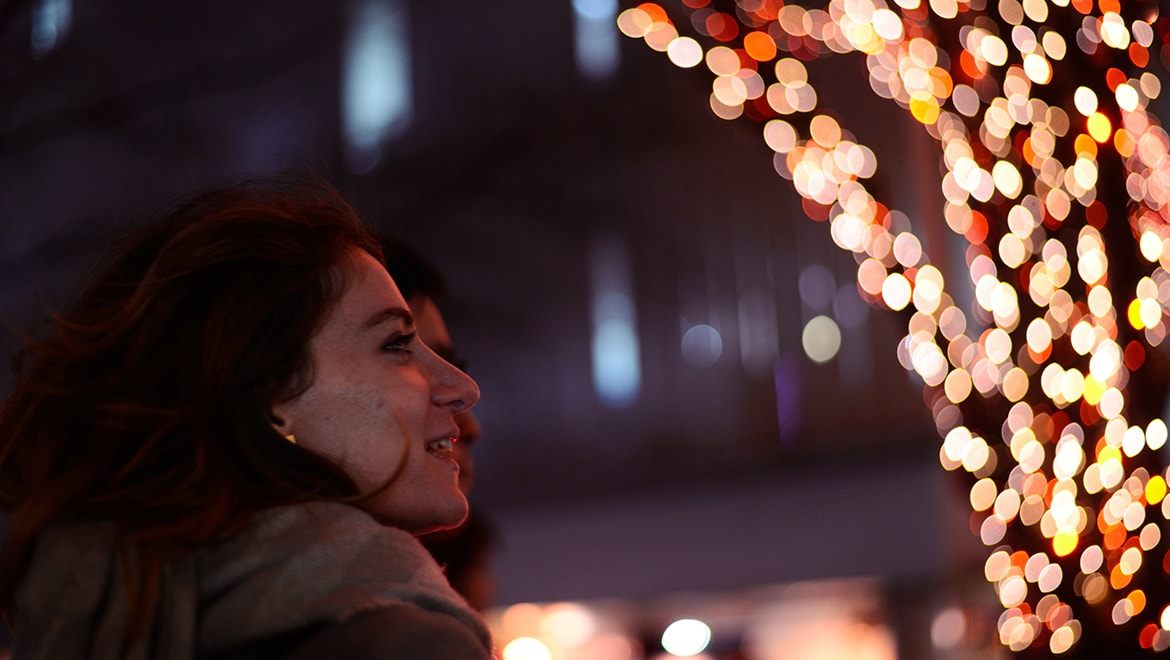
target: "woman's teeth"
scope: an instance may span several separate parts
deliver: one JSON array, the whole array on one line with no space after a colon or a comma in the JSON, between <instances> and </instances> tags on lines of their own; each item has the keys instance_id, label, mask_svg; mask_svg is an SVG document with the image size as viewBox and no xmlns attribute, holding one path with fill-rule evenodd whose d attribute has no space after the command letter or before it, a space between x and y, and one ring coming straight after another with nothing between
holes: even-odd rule
<instances>
[{"instance_id":1,"label":"woman's teeth","mask_svg":"<svg viewBox=\"0 0 1170 660\"><path fill-rule=\"evenodd\" d=\"M453 448L455 440L454 438L449 437L429 442L426 447L428 452L434 454L440 454L448 452Z\"/></svg>"}]
</instances>

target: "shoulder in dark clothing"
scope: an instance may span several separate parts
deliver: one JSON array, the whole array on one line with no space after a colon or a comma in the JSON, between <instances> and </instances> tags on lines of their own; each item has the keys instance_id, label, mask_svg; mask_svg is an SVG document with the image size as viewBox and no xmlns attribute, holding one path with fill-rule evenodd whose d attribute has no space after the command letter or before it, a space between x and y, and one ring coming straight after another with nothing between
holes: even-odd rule
<instances>
[{"instance_id":1,"label":"shoulder in dark clothing","mask_svg":"<svg viewBox=\"0 0 1170 660\"><path fill-rule=\"evenodd\" d=\"M284 660L317 660L324 657L333 660L372 660L384 658L399 660L490 660L491 655L472 631L453 617L408 605L393 605L357 615L345 621L321 629L297 644L283 656Z\"/></svg>"}]
</instances>

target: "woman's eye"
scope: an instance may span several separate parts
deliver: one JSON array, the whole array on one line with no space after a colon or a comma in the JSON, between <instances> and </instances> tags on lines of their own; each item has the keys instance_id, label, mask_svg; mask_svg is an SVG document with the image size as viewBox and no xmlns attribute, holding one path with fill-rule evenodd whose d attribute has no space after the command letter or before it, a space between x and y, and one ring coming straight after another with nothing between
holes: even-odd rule
<instances>
[{"instance_id":1,"label":"woman's eye","mask_svg":"<svg viewBox=\"0 0 1170 660\"><path fill-rule=\"evenodd\" d=\"M409 352L410 346L416 337L418 333L410 333L403 335L398 335L389 339L382 347L382 350L388 352Z\"/></svg>"}]
</instances>

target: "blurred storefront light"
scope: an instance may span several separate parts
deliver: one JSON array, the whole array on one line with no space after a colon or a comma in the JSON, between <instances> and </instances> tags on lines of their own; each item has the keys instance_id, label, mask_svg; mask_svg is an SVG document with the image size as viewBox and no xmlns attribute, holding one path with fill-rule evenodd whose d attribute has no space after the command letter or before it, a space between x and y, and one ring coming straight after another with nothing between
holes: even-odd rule
<instances>
[{"instance_id":1,"label":"blurred storefront light","mask_svg":"<svg viewBox=\"0 0 1170 660\"><path fill-rule=\"evenodd\" d=\"M641 372L640 349L637 334L635 304L633 298L631 267L627 244L615 234L601 234L594 239L590 256L592 346L592 371L594 388L603 403L612 407L624 407L634 402L641 389Z\"/></svg>"},{"instance_id":2,"label":"blurred storefront light","mask_svg":"<svg viewBox=\"0 0 1170 660\"><path fill-rule=\"evenodd\" d=\"M34 57L40 59L60 46L68 35L72 21L73 5L71 0L37 0L33 8L31 32L31 46Z\"/></svg>"},{"instance_id":3,"label":"blurred storefront light","mask_svg":"<svg viewBox=\"0 0 1170 660\"><path fill-rule=\"evenodd\" d=\"M385 142L406 130L412 119L413 108L408 13L405 0L361 0L351 6L343 54L341 113L347 166L355 174L365 174L378 165Z\"/></svg>"},{"instance_id":4,"label":"blurred storefront light","mask_svg":"<svg viewBox=\"0 0 1170 660\"><path fill-rule=\"evenodd\" d=\"M619 66L619 40L615 23L618 7L617 0L572 0L574 33L574 47L577 66L579 71L588 78L602 81L612 76Z\"/></svg>"}]
</instances>

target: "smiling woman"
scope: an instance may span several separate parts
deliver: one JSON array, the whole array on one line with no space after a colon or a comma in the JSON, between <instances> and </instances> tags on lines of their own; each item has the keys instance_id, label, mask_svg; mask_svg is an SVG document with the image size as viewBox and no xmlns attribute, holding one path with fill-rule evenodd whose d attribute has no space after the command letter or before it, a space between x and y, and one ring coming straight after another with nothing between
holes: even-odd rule
<instances>
[{"instance_id":1,"label":"smiling woman","mask_svg":"<svg viewBox=\"0 0 1170 660\"><path fill-rule=\"evenodd\" d=\"M355 248L349 256L350 285L310 344L314 368L313 384L295 399L273 406L278 431L296 438L298 444L343 466L360 488L374 491L392 474L398 476L366 503L366 509L382 520L419 534L461 523L467 512L467 502L458 484L459 466L449 453L460 432L452 416L476 402L479 393L472 379L437 355L418 338L411 313L387 271L372 255Z\"/></svg>"},{"instance_id":2,"label":"smiling woman","mask_svg":"<svg viewBox=\"0 0 1170 660\"><path fill-rule=\"evenodd\" d=\"M86 289L71 312L56 319L49 336L26 346L14 390L0 409L0 503L12 516L0 561L0 597L16 636L15 657L316 657L326 650L331 657L487 658L492 646L485 626L454 591L413 535L458 524L468 511L448 448L458 433L454 417L479 399L475 383L418 341L411 312L381 262L379 248L347 203L326 183L287 182L246 184L202 194L125 241L105 271Z\"/></svg>"}]
</instances>

